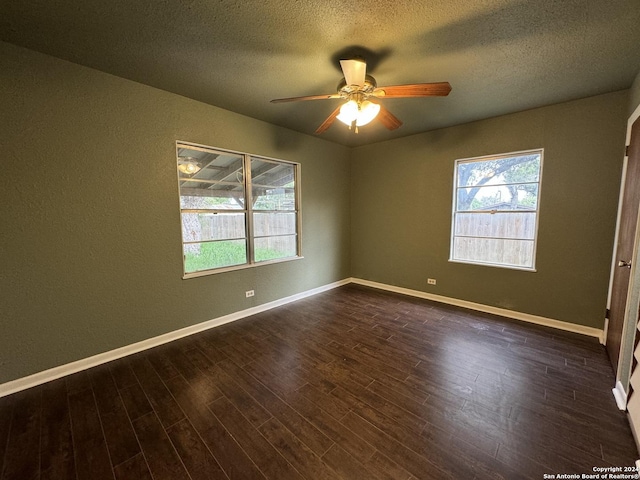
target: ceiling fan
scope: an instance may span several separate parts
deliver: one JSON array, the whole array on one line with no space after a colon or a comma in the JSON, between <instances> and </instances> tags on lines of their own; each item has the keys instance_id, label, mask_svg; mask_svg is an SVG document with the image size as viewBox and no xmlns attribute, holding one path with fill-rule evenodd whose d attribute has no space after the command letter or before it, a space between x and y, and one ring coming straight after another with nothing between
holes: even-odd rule
<instances>
[{"instance_id":1,"label":"ceiling fan","mask_svg":"<svg viewBox=\"0 0 640 480\"><path fill-rule=\"evenodd\" d=\"M316 129L315 133L320 134L327 130L333 123L337 119L354 129L357 134L359 127L367 124L376 118L389 130L394 130L401 126L402 122L378 101L385 98L404 98L442 96L447 96L451 90L449 82L426 83L378 87L375 79L371 76L366 74L366 62L361 59L339 60L344 77L337 87L337 93L330 94L274 99L271 103L279 103L299 101L333 99L342 99L347 101L334 110L320 126Z\"/></svg>"}]
</instances>

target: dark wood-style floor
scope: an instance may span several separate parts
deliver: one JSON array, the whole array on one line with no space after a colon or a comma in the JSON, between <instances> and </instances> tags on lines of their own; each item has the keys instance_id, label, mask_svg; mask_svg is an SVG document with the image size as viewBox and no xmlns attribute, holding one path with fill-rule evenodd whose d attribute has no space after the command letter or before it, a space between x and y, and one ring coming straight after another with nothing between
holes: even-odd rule
<instances>
[{"instance_id":1,"label":"dark wood-style floor","mask_svg":"<svg viewBox=\"0 0 640 480\"><path fill-rule=\"evenodd\" d=\"M0 399L0 479L5 480L58 479L133 479L137 480L262 479L542 479L544 473L593 473L593 466L631 466L638 455L625 415L617 409L610 390L615 380L603 347L594 339L362 287L350 285Z\"/></svg>"}]
</instances>

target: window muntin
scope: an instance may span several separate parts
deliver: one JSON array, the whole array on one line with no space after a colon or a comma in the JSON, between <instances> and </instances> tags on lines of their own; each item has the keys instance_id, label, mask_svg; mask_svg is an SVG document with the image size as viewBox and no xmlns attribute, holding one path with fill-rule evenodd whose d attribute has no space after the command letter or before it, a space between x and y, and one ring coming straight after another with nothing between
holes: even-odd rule
<instances>
[{"instance_id":1,"label":"window muntin","mask_svg":"<svg viewBox=\"0 0 640 480\"><path fill-rule=\"evenodd\" d=\"M184 277L196 276L250 266L263 262L283 260L300 257L299 225L298 164L177 142L178 170L183 246ZM195 165L197 170L185 172L180 167L187 163Z\"/></svg>"},{"instance_id":2,"label":"window muntin","mask_svg":"<svg viewBox=\"0 0 640 480\"><path fill-rule=\"evenodd\" d=\"M455 164L454 198L450 260L454 261L528 270L535 270L535 259L543 150L535 150L477 158L457 160Z\"/></svg>"}]
</instances>

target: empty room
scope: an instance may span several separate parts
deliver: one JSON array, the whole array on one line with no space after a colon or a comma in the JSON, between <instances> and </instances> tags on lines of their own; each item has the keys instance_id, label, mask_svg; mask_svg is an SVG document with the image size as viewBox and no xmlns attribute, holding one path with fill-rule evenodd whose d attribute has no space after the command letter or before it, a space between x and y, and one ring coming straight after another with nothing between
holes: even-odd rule
<instances>
[{"instance_id":1,"label":"empty room","mask_svg":"<svg viewBox=\"0 0 640 480\"><path fill-rule=\"evenodd\" d=\"M640 226L640 5L636 0L335 2L331 1L99 0L10 1L0 3L0 144L4 158L0 188L0 480L341 479L345 480L637 478L640 383L638 325L640 306Z\"/></svg>"}]
</instances>

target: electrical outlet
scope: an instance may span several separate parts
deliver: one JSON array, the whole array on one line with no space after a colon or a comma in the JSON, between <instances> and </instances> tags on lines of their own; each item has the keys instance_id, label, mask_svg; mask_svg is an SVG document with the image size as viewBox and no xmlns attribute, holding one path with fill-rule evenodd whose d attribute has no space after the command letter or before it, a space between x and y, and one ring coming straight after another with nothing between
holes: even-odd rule
<instances>
[{"instance_id":1,"label":"electrical outlet","mask_svg":"<svg viewBox=\"0 0 640 480\"><path fill-rule=\"evenodd\" d=\"M431 285L436 285L436 279L430 278L428 278L427 281L428 284Z\"/></svg>"},{"instance_id":2,"label":"electrical outlet","mask_svg":"<svg viewBox=\"0 0 640 480\"><path fill-rule=\"evenodd\" d=\"M246 296L246 298L253 297L255 294L254 290L249 290L245 292Z\"/></svg>"}]
</instances>

